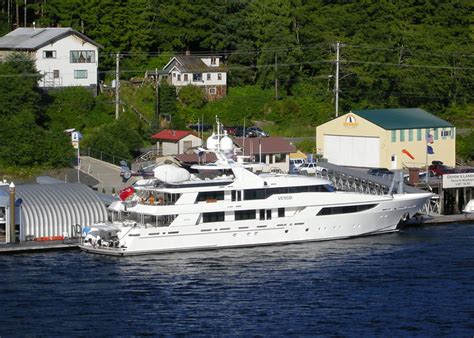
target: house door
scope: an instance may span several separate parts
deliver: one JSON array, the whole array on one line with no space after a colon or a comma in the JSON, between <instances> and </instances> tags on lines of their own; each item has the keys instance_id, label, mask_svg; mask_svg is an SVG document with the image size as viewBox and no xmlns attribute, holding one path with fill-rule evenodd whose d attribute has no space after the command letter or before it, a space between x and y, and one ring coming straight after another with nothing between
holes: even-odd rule
<instances>
[{"instance_id":1,"label":"house door","mask_svg":"<svg viewBox=\"0 0 474 338\"><path fill-rule=\"evenodd\" d=\"M392 154L391 157L391 169L397 169L397 156L396 154Z\"/></svg>"}]
</instances>

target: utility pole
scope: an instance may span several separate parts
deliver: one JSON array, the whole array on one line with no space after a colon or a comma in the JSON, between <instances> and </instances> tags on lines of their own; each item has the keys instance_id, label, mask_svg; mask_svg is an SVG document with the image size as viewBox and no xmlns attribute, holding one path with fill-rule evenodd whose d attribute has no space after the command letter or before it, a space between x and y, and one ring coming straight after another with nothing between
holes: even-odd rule
<instances>
[{"instance_id":1,"label":"utility pole","mask_svg":"<svg viewBox=\"0 0 474 338\"><path fill-rule=\"evenodd\" d=\"M159 85L158 72L157 68L155 68L155 72L156 90L156 116L159 120L160 114L160 99L159 94L160 96L159 89Z\"/></svg>"},{"instance_id":2,"label":"utility pole","mask_svg":"<svg viewBox=\"0 0 474 338\"><path fill-rule=\"evenodd\" d=\"M25 0L24 3L24 27L28 26L27 25L27 0Z\"/></svg>"},{"instance_id":3,"label":"utility pole","mask_svg":"<svg viewBox=\"0 0 474 338\"><path fill-rule=\"evenodd\" d=\"M339 103L339 65L340 59L339 61L340 53L340 44L338 41L336 44L336 69L335 88L335 117L338 117Z\"/></svg>"},{"instance_id":4,"label":"utility pole","mask_svg":"<svg viewBox=\"0 0 474 338\"><path fill-rule=\"evenodd\" d=\"M119 74L120 72L119 67L120 53L117 53L116 56L116 74L115 93L115 116L116 114L115 118L117 119L119 118L120 94L120 88L119 90L120 85Z\"/></svg>"},{"instance_id":5,"label":"utility pole","mask_svg":"<svg viewBox=\"0 0 474 338\"><path fill-rule=\"evenodd\" d=\"M277 55L275 52L275 100L278 100L278 68L277 59Z\"/></svg>"}]
</instances>

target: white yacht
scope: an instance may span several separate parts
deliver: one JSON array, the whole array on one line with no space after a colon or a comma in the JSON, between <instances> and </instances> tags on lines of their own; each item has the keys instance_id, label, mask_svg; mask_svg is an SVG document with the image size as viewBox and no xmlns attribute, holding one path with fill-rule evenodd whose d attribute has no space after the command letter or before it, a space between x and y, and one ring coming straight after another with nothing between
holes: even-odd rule
<instances>
[{"instance_id":1,"label":"white yacht","mask_svg":"<svg viewBox=\"0 0 474 338\"><path fill-rule=\"evenodd\" d=\"M430 199L432 193L397 194L380 196L357 193L335 191L330 181L315 177L281 174L253 174L244 164L232 161L232 141L226 134L222 137L218 134L208 139L207 146L216 153L218 161L210 165L194 166L202 175L192 174L185 169L169 165L158 166L155 170L155 178L143 180L121 192L121 200L110 204L110 222L84 228L84 238L80 247L85 251L102 254L118 256L278 244L339 239L397 231L400 221L412 216Z\"/></svg>"}]
</instances>

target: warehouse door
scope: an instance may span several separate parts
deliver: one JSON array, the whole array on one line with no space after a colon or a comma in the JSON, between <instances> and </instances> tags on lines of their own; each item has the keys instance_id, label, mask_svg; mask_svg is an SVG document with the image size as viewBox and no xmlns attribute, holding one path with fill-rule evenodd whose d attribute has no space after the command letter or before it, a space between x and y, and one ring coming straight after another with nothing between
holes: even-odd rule
<instances>
[{"instance_id":1,"label":"warehouse door","mask_svg":"<svg viewBox=\"0 0 474 338\"><path fill-rule=\"evenodd\" d=\"M324 135L324 157L328 159L328 162L340 165L360 167L380 167L380 138L376 137L341 136L337 135Z\"/></svg>"}]
</instances>

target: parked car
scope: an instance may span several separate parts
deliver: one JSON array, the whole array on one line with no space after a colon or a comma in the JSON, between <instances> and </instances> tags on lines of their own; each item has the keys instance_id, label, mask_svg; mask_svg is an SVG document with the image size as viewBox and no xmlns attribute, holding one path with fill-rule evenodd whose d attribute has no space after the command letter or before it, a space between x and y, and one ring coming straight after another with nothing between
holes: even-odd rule
<instances>
[{"instance_id":1,"label":"parked car","mask_svg":"<svg viewBox=\"0 0 474 338\"><path fill-rule=\"evenodd\" d=\"M323 167L319 166L319 164L317 163L302 163L296 170L297 174L308 175L314 175L317 173L324 175L328 174L327 173L327 169Z\"/></svg>"},{"instance_id":2,"label":"parked car","mask_svg":"<svg viewBox=\"0 0 474 338\"><path fill-rule=\"evenodd\" d=\"M234 131L234 135L237 137L267 137L270 135L258 127L248 127L244 129L244 127L238 126L240 127L235 127Z\"/></svg>"},{"instance_id":3,"label":"parked car","mask_svg":"<svg viewBox=\"0 0 474 338\"><path fill-rule=\"evenodd\" d=\"M379 176L393 175L393 172L386 168L371 168L366 172L370 175Z\"/></svg>"},{"instance_id":4,"label":"parked car","mask_svg":"<svg viewBox=\"0 0 474 338\"><path fill-rule=\"evenodd\" d=\"M206 132L212 129L212 125L208 124L203 124L199 123L201 124L192 124L188 125L188 129L189 128L195 131L202 131Z\"/></svg>"}]
</instances>

